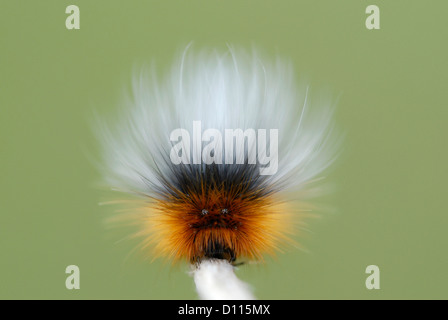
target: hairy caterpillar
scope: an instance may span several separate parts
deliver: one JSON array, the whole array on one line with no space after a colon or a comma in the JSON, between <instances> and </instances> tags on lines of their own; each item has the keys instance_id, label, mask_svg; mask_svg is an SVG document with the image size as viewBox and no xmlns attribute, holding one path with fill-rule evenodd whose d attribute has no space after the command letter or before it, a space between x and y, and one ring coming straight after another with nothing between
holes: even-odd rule
<instances>
[{"instance_id":1,"label":"hairy caterpillar","mask_svg":"<svg viewBox=\"0 0 448 320\"><path fill-rule=\"evenodd\" d=\"M232 263L237 259L262 260L265 254L273 254L281 245L290 241L290 235L295 232L294 225L296 213L305 207L301 200L313 193L318 193L315 181L336 157L338 142L333 131L332 102L324 98L312 99L308 89L299 87L296 83L292 66L279 58L273 60L263 59L254 51L250 53L243 50L209 51L194 53L187 47L173 68L162 81L153 74L143 72L135 76L133 83L133 96L124 107L118 124L105 126L101 128L104 150L104 173L107 183L120 191L138 195L142 200L137 222L140 230L137 235L143 238L143 249L151 247L155 256L162 256L175 261L184 260L199 267L203 261L217 260ZM276 169L269 174L261 174L275 160ZM279 133L268 138L262 131ZM223 145L223 137L230 138L232 143ZM199 120L203 127L199 131L195 125ZM190 139L195 133L203 136L198 139Z\"/></svg>"}]
</instances>

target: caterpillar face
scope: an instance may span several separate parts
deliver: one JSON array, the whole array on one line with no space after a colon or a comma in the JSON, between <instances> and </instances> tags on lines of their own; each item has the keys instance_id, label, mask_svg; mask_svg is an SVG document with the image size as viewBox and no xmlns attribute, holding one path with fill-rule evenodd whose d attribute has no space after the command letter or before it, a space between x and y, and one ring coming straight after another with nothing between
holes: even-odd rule
<instances>
[{"instance_id":1,"label":"caterpillar face","mask_svg":"<svg viewBox=\"0 0 448 320\"><path fill-rule=\"evenodd\" d=\"M174 185L167 185L168 193L163 195L164 199L157 202L153 209L158 211L158 223L148 228L154 230L156 249L176 259L185 257L192 263L199 262L203 259L214 258L225 259L231 262L240 257L246 257L252 259L262 259L262 254L267 251L273 251L279 241L287 239L289 219L286 214L279 209L279 205L274 199L273 192L265 182L265 178L257 174L258 170L256 165L243 164L238 166L215 165L206 167L195 165L177 167L173 172L172 180L178 183Z\"/></svg>"},{"instance_id":2,"label":"caterpillar face","mask_svg":"<svg viewBox=\"0 0 448 320\"><path fill-rule=\"evenodd\" d=\"M133 84L133 98L126 102L119 124L102 126L100 131L104 148L104 174L106 182L115 189L138 196L142 201L136 223L139 229L136 235L142 239L142 250L151 250L153 255L165 257L174 261L184 260L197 264L205 259L223 259L231 262L239 258L262 261L264 254L274 254L282 243L288 242L306 194L315 195L318 190L313 182L332 161L338 144L332 137L331 103L321 98L315 103L308 96L308 90L296 87L291 66L279 59L272 63L257 56L232 49L224 54L204 51L198 54L184 52L181 58L164 80L142 73L135 77ZM268 139L267 132L273 133Z\"/></svg>"}]
</instances>

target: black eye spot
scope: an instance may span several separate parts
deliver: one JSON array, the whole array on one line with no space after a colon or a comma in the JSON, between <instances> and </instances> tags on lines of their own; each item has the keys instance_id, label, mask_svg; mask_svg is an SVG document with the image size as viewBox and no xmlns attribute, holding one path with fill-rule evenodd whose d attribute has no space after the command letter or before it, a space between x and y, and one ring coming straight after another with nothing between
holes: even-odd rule
<instances>
[{"instance_id":1,"label":"black eye spot","mask_svg":"<svg viewBox=\"0 0 448 320\"><path fill-rule=\"evenodd\" d=\"M221 214L228 214L229 212L229 210L225 208L226 209L222 209L221 212Z\"/></svg>"},{"instance_id":2,"label":"black eye spot","mask_svg":"<svg viewBox=\"0 0 448 320\"><path fill-rule=\"evenodd\" d=\"M203 216L208 214L209 213L208 210L204 209L201 211L201 215L203 215Z\"/></svg>"}]
</instances>

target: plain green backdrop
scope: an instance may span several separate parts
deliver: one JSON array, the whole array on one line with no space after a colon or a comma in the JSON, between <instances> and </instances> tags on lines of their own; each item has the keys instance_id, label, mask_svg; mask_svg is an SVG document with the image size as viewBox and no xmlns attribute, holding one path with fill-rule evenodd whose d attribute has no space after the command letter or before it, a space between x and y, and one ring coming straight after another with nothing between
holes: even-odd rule
<instances>
[{"instance_id":1,"label":"plain green backdrop","mask_svg":"<svg viewBox=\"0 0 448 320\"><path fill-rule=\"evenodd\" d=\"M307 251L289 250L264 264L244 266L236 273L254 287L256 297L264 299L341 299L448 298L447 211L447 83L448 29L446 19L447 1L372 0L260 1L46 1L23 1L1 0L0 10L0 298L119 299L195 299L194 286L186 265L174 267L158 261L152 263L131 252L136 243L121 240L120 236L106 229L103 222L114 208L98 206L104 195L94 186L100 176L91 160L100 153L89 123L93 109L106 114L114 111L130 81L132 70L136 64L154 61L162 68L168 68L179 49L192 40L197 47L223 47L227 42L239 46L256 45L272 55L276 53L293 61L297 75L307 79L312 88L326 88L341 94L335 120L346 135L343 154L328 178L336 185L335 192L322 200L337 210L309 221L309 231L299 237ZM65 288L65 267L72 264L79 265L81 272L81 289L70 291ZM372 264L379 265L381 272L381 289L368 291L365 286L365 267ZM377 4L381 11L381 29L369 31L365 26L365 8L370 4ZM81 30L66 30L65 7L77 3L81 13Z\"/></svg>"}]
</instances>

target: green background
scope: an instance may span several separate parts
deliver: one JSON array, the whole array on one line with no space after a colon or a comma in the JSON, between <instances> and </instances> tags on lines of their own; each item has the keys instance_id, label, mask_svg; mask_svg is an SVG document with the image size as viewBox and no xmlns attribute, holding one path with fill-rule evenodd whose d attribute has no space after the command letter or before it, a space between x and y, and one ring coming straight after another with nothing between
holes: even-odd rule
<instances>
[{"instance_id":1,"label":"green background","mask_svg":"<svg viewBox=\"0 0 448 320\"><path fill-rule=\"evenodd\" d=\"M272 55L276 53L292 59L298 75L306 77L313 88L328 88L341 95L335 117L340 128L346 132L343 155L328 177L337 185L335 193L323 199L338 211L309 221L309 231L300 237L307 251L291 250L262 265L246 265L237 274L254 286L256 297L266 299L333 299L448 298L447 211L447 87L448 28L446 24L447 1L361 1L109 1L23 1L1 0L0 8L0 298L122 299L196 299L193 282L185 265L174 267L159 261L152 262L130 252L136 243L118 240L122 237L105 229L103 221L114 208L97 206L104 194L95 187L100 175L91 161L100 154L89 121L94 109L107 114L115 110L125 88L129 86L132 68L137 64L154 61L163 68L168 68L179 49L192 40L196 47L223 47L226 42L249 47L254 44ZM365 7L377 4L381 11L381 30L368 31L365 27ZM65 289L65 268L72 263L81 268L81 290ZM77 3L81 12L81 30L66 30L65 7ZM367 290L365 268L373 263L381 268L381 290Z\"/></svg>"}]
</instances>

